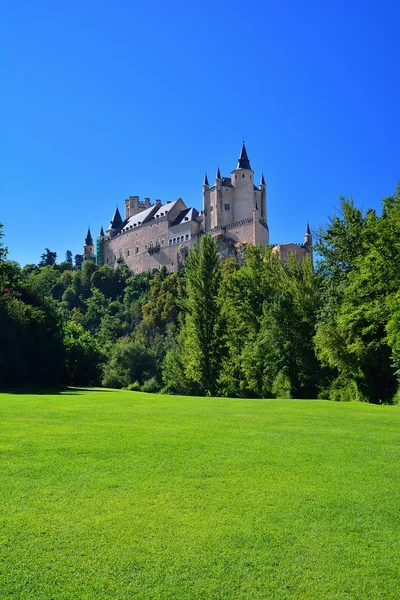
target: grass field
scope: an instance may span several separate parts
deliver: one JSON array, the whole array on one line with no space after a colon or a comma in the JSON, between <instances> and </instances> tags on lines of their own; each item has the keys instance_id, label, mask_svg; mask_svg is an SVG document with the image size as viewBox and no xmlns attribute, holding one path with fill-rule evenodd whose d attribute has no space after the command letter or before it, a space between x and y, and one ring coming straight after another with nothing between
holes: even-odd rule
<instances>
[{"instance_id":1,"label":"grass field","mask_svg":"<svg viewBox=\"0 0 400 600\"><path fill-rule=\"evenodd\" d=\"M58 394L0 394L1 421L0 444L1 511L0 538L1 545L0 598L61 600L110 599L305 599L310 600L399 599L400 527L399 408L357 404L338 404L320 401L238 400L170 397L111 390L71 390Z\"/></svg>"}]
</instances>

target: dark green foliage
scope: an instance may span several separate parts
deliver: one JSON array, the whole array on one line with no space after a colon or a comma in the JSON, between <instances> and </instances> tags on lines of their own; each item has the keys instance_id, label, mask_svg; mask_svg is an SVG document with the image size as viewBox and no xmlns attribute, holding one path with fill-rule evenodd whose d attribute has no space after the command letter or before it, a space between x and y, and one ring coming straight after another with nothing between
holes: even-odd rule
<instances>
[{"instance_id":1,"label":"dark green foliage","mask_svg":"<svg viewBox=\"0 0 400 600\"><path fill-rule=\"evenodd\" d=\"M201 238L200 249L194 246L188 256L185 271L186 293L185 306L185 320L182 335L182 344L186 377L198 388L199 393L204 394L215 395L219 378L223 351L224 347L222 333L222 317L220 296L221 274L221 269L215 240L208 234Z\"/></svg>"},{"instance_id":2,"label":"dark green foliage","mask_svg":"<svg viewBox=\"0 0 400 600\"><path fill-rule=\"evenodd\" d=\"M56 265L57 253L53 252L50 251L49 248L45 248L45 252L41 255L41 258L39 263L39 267L49 266Z\"/></svg>"},{"instance_id":3,"label":"dark green foliage","mask_svg":"<svg viewBox=\"0 0 400 600\"><path fill-rule=\"evenodd\" d=\"M73 255L71 251L72 250L67 250L66 253L65 261L71 265L72 265L73 259Z\"/></svg>"},{"instance_id":4,"label":"dark green foliage","mask_svg":"<svg viewBox=\"0 0 400 600\"><path fill-rule=\"evenodd\" d=\"M76 267L79 269L81 269L83 262L83 255L79 254L76 254L74 258L74 262Z\"/></svg>"},{"instance_id":5,"label":"dark green foliage","mask_svg":"<svg viewBox=\"0 0 400 600\"><path fill-rule=\"evenodd\" d=\"M64 330L65 364L65 371L63 375L63 381L68 384L77 385L99 385L101 382L101 374L104 357L96 340L93 336L80 325L71 321L66 324Z\"/></svg>"},{"instance_id":6,"label":"dark green foliage","mask_svg":"<svg viewBox=\"0 0 400 600\"><path fill-rule=\"evenodd\" d=\"M136 381L142 383L154 374L154 367L151 355L149 351L144 344L137 340L131 340L127 338L122 338L112 347L111 356L105 367L103 379L103 385L106 387L123 388Z\"/></svg>"}]
</instances>

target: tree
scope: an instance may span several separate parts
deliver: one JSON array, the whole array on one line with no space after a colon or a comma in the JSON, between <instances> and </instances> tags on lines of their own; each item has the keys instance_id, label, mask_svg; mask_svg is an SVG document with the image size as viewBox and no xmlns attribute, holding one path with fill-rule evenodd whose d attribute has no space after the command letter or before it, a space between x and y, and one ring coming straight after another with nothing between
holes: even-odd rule
<instances>
[{"instance_id":1,"label":"tree","mask_svg":"<svg viewBox=\"0 0 400 600\"><path fill-rule=\"evenodd\" d=\"M71 264L71 266L73 261L72 258L73 256L71 250L67 250L66 253L65 262L67 262Z\"/></svg>"},{"instance_id":2,"label":"tree","mask_svg":"<svg viewBox=\"0 0 400 600\"><path fill-rule=\"evenodd\" d=\"M0 223L0 263L4 261L7 257L8 251L7 247L5 247L1 241L1 240L4 236L3 231L3 225L4 224Z\"/></svg>"},{"instance_id":3,"label":"tree","mask_svg":"<svg viewBox=\"0 0 400 600\"><path fill-rule=\"evenodd\" d=\"M201 238L199 251L195 245L188 256L185 272L185 279L187 295L185 304L186 316L183 334L183 344L185 371L188 379L198 385L199 393L213 395L217 392L223 349L221 304L220 299L221 269L215 240L210 235L206 235Z\"/></svg>"},{"instance_id":4,"label":"tree","mask_svg":"<svg viewBox=\"0 0 400 600\"><path fill-rule=\"evenodd\" d=\"M83 262L83 255L80 254L76 254L74 258L75 264L75 266L79 269L81 269Z\"/></svg>"},{"instance_id":5,"label":"tree","mask_svg":"<svg viewBox=\"0 0 400 600\"><path fill-rule=\"evenodd\" d=\"M57 253L56 252L52 252L47 248L45 248L45 252L41 255L41 259L39 263L39 267L47 266L51 266L56 264Z\"/></svg>"}]
</instances>

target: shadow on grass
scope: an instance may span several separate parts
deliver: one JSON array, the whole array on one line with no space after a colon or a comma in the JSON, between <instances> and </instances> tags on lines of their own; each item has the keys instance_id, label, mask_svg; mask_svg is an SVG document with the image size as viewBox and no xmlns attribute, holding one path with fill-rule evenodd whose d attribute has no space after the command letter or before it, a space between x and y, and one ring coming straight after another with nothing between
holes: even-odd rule
<instances>
[{"instance_id":1,"label":"shadow on grass","mask_svg":"<svg viewBox=\"0 0 400 600\"><path fill-rule=\"evenodd\" d=\"M20 395L24 394L31 395L58 395L62 394L67 395L77 395L81 392L111 392L114 390L97 388L90 388L67 386L48 386L27 384L25 385L8 385L0 386L0 393L13 394Z\"/></svg>"}]
</instances>

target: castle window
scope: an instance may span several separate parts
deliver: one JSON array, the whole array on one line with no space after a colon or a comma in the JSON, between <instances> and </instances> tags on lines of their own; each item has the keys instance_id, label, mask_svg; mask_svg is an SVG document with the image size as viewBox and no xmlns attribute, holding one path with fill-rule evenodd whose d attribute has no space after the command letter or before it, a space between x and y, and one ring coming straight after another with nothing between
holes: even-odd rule
<instances>
[{"instance_id":1,"label":"castle window","mask_svg":"<svg viewBox=\"0 0 400 600\"><path fill-rule=\"evenodd\" d=\"M136 254L140 253L139 252L139 247L136 247Z\"/></svg>"},{"instance_id":2,"label":"castle window","mask_svg":"<svg viewBox=\"0 0 400 600\"><path fill-rule=\"evenodd\" d=\"M185 239L188 240L189 238L189 234L186 234Z\"/></svg>"},{"instance_id":3,"label":"castle window","mask_svg":"<svg viewBox=\"0 0 400 600\"><path fill-rule=\"evenodd\" d=\"M126 250L127 253L128 258L130 255L130 251L128 248L127 251Z\"/></svg>"},{"instance_id":4,"label":"castle window","mask_svg":"<svg viewBox=\"0 0 400 600\"><path fill-rule=\"evenodd\" d=\"M246 177L245 176L245 174L242 174L242 178Z\"/></svg>"},{"instance_id":5,"label":"castle window","mask_svg":"<svg viewBox=\"0 0 400 600\"><path fill-rule=\"evenodd\" d=\"M226 211L230 210L230 205L229 203L226 203L225 202L224 207Z\"/></svg>"},{"instance_id":6,"label":"castle window","mask_svg":"<svg viewBox=\"0 0 400 600\"><path fill-rule=\"evenodd\" d=\"M164 245L164 239L161 240L161 245Z\"/></svg>"},{"instance_id":7,"label":"castle window","mask_svg":"<svg viewBox=\"0 0 400 600\"><path fill-rule=\"evenodd\" d=\"M173 238L173 242L175 245L176 241L176 238Z\"/></svg>"},{"instance_id":8,"label":"castle window","mask_svg":"<svg viewBox=\"0 0 400 600\"><path fill-rule=\"evenodd\" d=\"M108 256L106 259L106 263L108 264Z\"/></svg>"},{"instance_id":9,"label":"castle window","mask_svg":"<svg viewBox=\"0 0 400 600\"><path fill-rule=\"evenodd\" d=\"M114 261L118 260L117 259L117 257L114 253Z\"/></svg>"},{"instance_id":10,"label":"castle window","mask_svg":"<svg viewBox=\"0 0 400 600\"><path fill-rule=\"evenodd\" d=\"M169 239L169 245L172 245L172 239Z\"/></svg>"},{"instance_id":11,"label":"castle window","mask_svg":"<svg viewBox=\"0 0 400 600\"><path fill-rule=\"evenodd\" d=\"M210 210L212 213L213 209L213 205L210 206Z\"/></svg>"}]
</instances>

